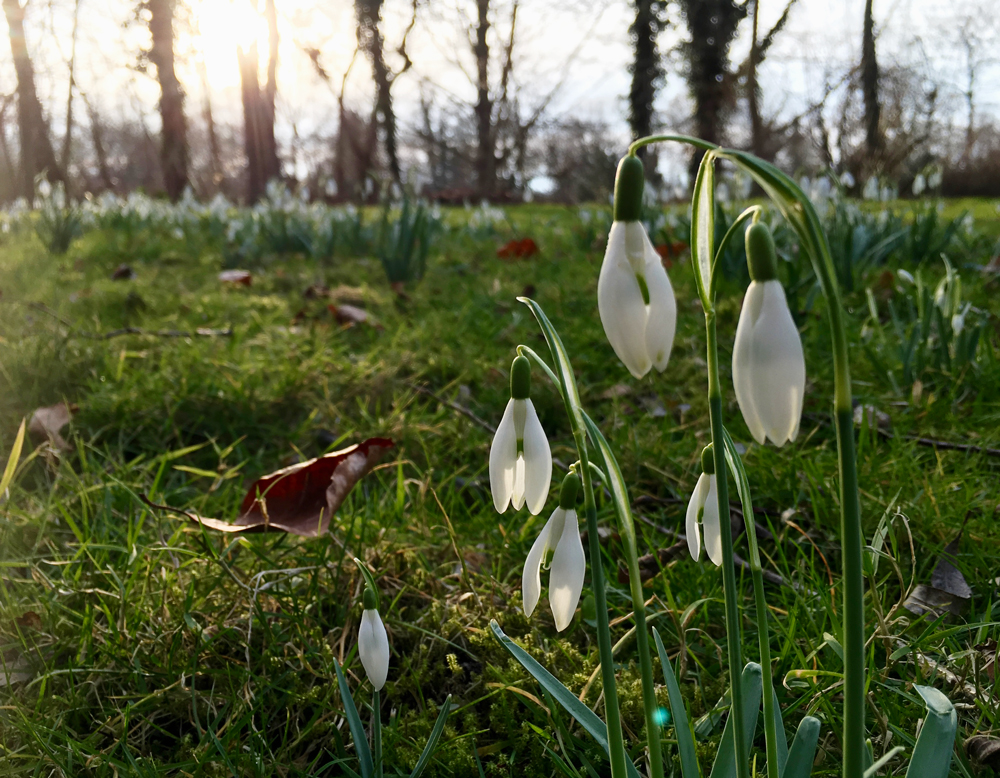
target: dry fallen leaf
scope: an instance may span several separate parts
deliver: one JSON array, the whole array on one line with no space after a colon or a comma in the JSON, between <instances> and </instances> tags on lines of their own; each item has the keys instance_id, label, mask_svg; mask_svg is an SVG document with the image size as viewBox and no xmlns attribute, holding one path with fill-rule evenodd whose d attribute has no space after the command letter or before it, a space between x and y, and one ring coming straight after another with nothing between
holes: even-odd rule
<instances>
[{"instance_id":1,"label":"dry fallen leaf","mask_svg":"<svg viewBox=\"0 0 1000 778\"><path fill-rule=\"evenodd\" d=\"M336 305L330 304L328 308L338 323L345 324L358 324L368 322L368 313L362 308L346 304Z\"/></svg>"},{"instance_id":2,"label":"dry fallen leaf","mask_svg":"<svg viewBox=\"0 0 1000 778\"><path fill-rule=\"evenodd\" d=\"M135 279L136 275L133 269L128 265L124 263L117 266L110 276L112 280L130 280Z\"/></svg>"},{"instance_id":3,"label":"dry fallen leaf","mask_svg":"<svg viewBox=\"0 0 1000 778\"><path fill-rule=\"evenodd\" d=\"M942 550L942 554L932 573L930 585L918 585L903 603L903 607L919 617L928 611L936 618L948 613L959 616L972 595L972 591L964 577L954 564L962 535L960 534Z\"/></svg>"},{"instance_id":4,"label":"dry fallen leaf","mask_svg":"<svg viewBox=\"0 0 1000 778\"><path fill-rule=\"evenodd\" d=\"M19 617L15 619L16 624L23 629L41 630L43 625L41 618L37 612L33 611L27 611Z\"/></svg>"},{"instance_id":5,"label":"dry fallen leaf","mask_svg":"<svg viewBox=\"0 0 1000 778\"><path fill-rule=\"evenodd\" d=\"M252 285L252 275L249 271L243 270L226 270L219 273L218 278L219 282L248 286Z\"/></svg>"},{"instance_id":6,"label":"dry fallen leaf","mask_svg":"<svg viewBox=\"0 0 1000 778\"><path fill-rule=\"evenodd\" d=\"M332 515L337 511L352 488L380 459L386 451L396 445L387 438L372 438L351 447L284 468L261 478L250 487L240 509L240 514L234 522L203 517L184 511L177 511L209 528L228 533L281 531L305 537L316 537L326 532Z\"/></svg>"},{"instance_id":7,"label":"dry fallen leaf","mask_svg":"<svg viewBox=\"0 0 1000 778\"><path fill-rule=\"evenodd\" d=\"M632 393L632 388L627 385L622 383L618 383L605 390L599 395L600 399L612 399L626 396Z\"/></svg>"},{"instance_id":8,"label":"dry fallen leaf","mask_svg":"<svg viewBox=\"0 0 1000 778\"><path fill-rule=\"evenodd\" d=\"M965 747L966 753L972 761L995 770L1000 769L1000 739L982 735L976 735L965 740Z\"/></svg>"},{"instance_id":9,"label":"dry fallen leaf","mask_svg":"<svg viewBox=\"0 0 1000 778\"><path fill-rule=\"evenodd\" d=\"M63 402L55 405L36 409L32 415L28 428L30 434L39 438L46 438L55 449L65 452L74 450L72 446L63 439L59 433L62 428L71 421L73 409Z\"/></svg>"}]
</instances>

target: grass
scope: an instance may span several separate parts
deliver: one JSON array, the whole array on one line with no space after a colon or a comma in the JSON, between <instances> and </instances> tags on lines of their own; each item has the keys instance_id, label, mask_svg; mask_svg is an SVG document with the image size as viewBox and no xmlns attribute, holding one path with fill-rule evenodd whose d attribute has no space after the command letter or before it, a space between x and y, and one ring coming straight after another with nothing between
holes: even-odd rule
<instances>
[{"instance_id":1,"label":"grass","mask_svg":"<svg viewBox=\"0 0 1000 778\"><path fill-rule=\"evenodd\" d=\"M62 256L49 256L30 229L0 237L0 447L8 451L22 416L64 399L80 407L67 434L74 449L57 457L37 441L0 510L0 657L17 681L0 687L0 774L15 776L336 776L357 768L335 681L333 658L344 665L358 701L371 698L355 649L362 581L350 557L364 557L379 575L393 655L381 713L388 775L409 774L447 694L457 703L428 775L475 775L479 756L486 776L602 775L603 754L488 635L490 617L573 690L581 691L596 668L596 643L585 608L565 633L556 633L544 601L529 623L520 610L520 576L525 554L548 516L494 513L486 469L491 433L507 399L507 371L518 342L545 353L543 341L516 295L531 294L558 327L574 360L585 404L617 451L640 522L640 548L654 551L673 543L708 435L703 320L686 263L670 269L678 301L678 334L667 372L635 382L613 356L596 314L596 283L603 251L599 229L570 209L532 205L471 226L464 210L449 211L423 280L404 299L391 292L373 255L314 261L295 255L255 259L252 286L225 286L216 279L226 260L225 239L205 229L90 230ZM960 705L960 739L1000 728L992 681L977 646L994 637L1000 458L919 445L911 436L1000 448L1000 406L996 282L967 269L988 259L991 238L965 243L957 260L967 297L991 316L976 372L926 375L922 393L897 394L856 345L852 353L856 398L890 415L892 439L861 429L858 457L867 538L887 518L886 543L869 594L871 705L868 723L876 755L911 740L923 708L909 684L934 683ZM756 505L775 538L762 544L765 565L793 585L769 585L776 686L789 732L807 712L824 721L815 775L839 774L837 481L825 320L818 302L800 316L810 381L800 438L785 450L752 445L730 390L723 413L745 456ZM266 535L226 538L145 506L138 496L222 518L235 516L248 479L375 435L392 437L399 448L353 491L324 539ZM721 578L717 569L679 556L647 583L655 617L698 725L699 756L706 774L722 728L714 709L726 689ZM961 532L957 565L974 591L959 619L918 619L897 606L915 584L928 583L939 553ZM557 460L575 459L561 400L536 371L533 397ZM643 724L638 668L626 642L619 672L626 741L635 750ZM719 329L724 388L732 386L728 369L742 291L731 281L720 291ZM378 325L339 326L323 301L302 297L313 284L325 284L339 301L363 306ZM627 585L616 582L617 540L605 544L616 640L630 627ZM94 336L128 326L148 331L232 328L231 337ZM542 254L511 263L495 257L499 244L523 235L535 238ZM880 282L877 267L847 300L855 344L868 314L863 287ZM756 627L744 616L744 654L755 657ZM995 204L979 202L974 213L989 232ZM136 272L133 281L109 279L123 261ZM601 712L599 676L585 698ZM958 748L954 774L974 771ZM613 507L600 504L602 524L613 524ZM938 279L944 266L936 261L923 271ZM752 596L747 575L741 586L748 607ZM763 770L763 736L754 749Z\"/></svg>"}]
</instances>

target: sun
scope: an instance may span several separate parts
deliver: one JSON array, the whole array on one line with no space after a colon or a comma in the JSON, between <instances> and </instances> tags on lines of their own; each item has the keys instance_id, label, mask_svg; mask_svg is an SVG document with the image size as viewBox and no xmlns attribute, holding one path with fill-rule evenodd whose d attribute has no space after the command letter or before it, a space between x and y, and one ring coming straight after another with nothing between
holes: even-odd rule
<instances>
[{"instance_id":1,"label":"sun","mask_svg":"<svg viewBox=\"0 0 1000 778\"><path fill-rule=\"evenodd\" d=\"M237 58L237 48L247 49L255 40L260 50L267 38L267 26L263 15L257 11L255 0L201 0L196 9L197 28L200 38L200 45L210 84L217 89L237 85L239 81Z\"/></svg>"}]
</instances>

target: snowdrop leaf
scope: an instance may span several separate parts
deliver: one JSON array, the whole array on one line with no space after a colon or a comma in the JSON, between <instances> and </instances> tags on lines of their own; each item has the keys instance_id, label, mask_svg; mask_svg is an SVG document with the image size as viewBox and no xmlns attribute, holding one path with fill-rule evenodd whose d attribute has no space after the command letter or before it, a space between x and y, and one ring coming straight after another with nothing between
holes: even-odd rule
<instances>
[{"instance_id":1,"label":"snowdrop leaf","mask_svg":"<svg viewBox=\"0 0 1000 778\"><path fill-rule=\"evenodd\" d=\"M608 478L607 485L612 495L618 519L619 533L627 544L630 553L633 557L637 556L634 523L630 508L625 482L618 464L606 439L593 420L585 412L581 412L590 437L597 448L604 465L603 469Z\"/></svg>"},{"instance_id":2,"label":"snowdrop leaf","mask_svg":"<svg viewBox=\"0 0 1000 778\"><path fill-rule=\"evenodd\" d=\"M814 762L820 728L820 722L816 717L806 716L801 721L788 753L784 768L779 774L781 778L808 778Z\"/></svg>"},{"instance_id":3,"label":"snowdrop leaf","mask_svg":"<svg viewBox=\"0 0 1000 778\"><path fill-rule=\"evenodd\" d=\"M693 736L680 690L675 676L658 631L654 627L652 631L667 688L670 711L673 721L681 764L681 770L682 778L700 778L700 773Z\"/></svg>"},{"instance_id":4,"label":"snowdrop leaf","mask_svg":"<svg viewBox=\"0 0 1000 778\"><path fill-rule=\"evenodd\" d=\"M762 696L762 672L760 664L749 662L745 667L742 674L743 694L743 713L744 729L741 746L748 754L757 724ZM735 729L734 718L730 715L727 719L711 773L709 778L736 778Z\"/></svg>"},{"instance_id":5,"label":"snowdrop leaf","mask_svg":"<svg viewBox=\"0 0 1000 778\"><path fill-rule=\"evenodd\" d=\"M335 657L333 661L345 713L358 756L362 775L363 778L371 778L374 771L374 766L364 727L340 666Z\"/></svg>"},{"instance_id":6,"label":"snowdrop leaf","mask_svg":"<svg viewBox=\"0 0 1000 778\"><path fill-rule=\"evenodd\" d=\"M449 694L442 705L437 719L418 761L410 775L410 778L419 778L429 762L436 748L445 726L446 721L451 710L451 695Z\"/></svg>"},{"instance_id":7,"label":"snowdrop leaf","mask_svg":"<svg viewBox=\"0 0 1000 778\"><path fill-rule=\"evenodd\" d=\"M914 689L923 699L926 706L926 716L914 748L906 774L906 778L946 778L949 773L952 760L953 746L957 730L957 714L953 704L943 693L933 687L915 685Z\"/></svg>"},{"instance_id":8,"label":"snowdrop leaf","mask_svg":"<svg viewBox=\"0 0 1000 778\"><path fill-rule=\"evenodd\" d=\"M570 413L574 418L576 428L583 427L581 402L572 367L568 354L555 328L542 309L535 301L525 297L517 297L518 301L526 305L535 317L550 349L556 368L555 372L559 379L564 400Z\"/></svg>"},{"instance_id":9,"label":"snowdrop leaf","mask_svg":"<svg viewBox=\"0 0 1000 778\"><path fill-rule=\"evenodd\" d=\"M495 637L504 649L529 672L542 687L547 692L595 739L605 752L609 753L606 724L601 719L530 655L507 637L495 620L491 620L490 627ZM626 759L626 771L629 778L640 778L638 771L630 761Z\"/></svg>"}]
</instances>

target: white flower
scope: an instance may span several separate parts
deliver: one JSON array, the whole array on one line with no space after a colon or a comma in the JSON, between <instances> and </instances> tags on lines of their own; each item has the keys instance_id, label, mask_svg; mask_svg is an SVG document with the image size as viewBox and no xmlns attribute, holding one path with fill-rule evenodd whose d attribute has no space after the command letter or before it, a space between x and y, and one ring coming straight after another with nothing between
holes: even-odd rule
<instances>
[{"instance_id":1,"label":"white flower","mask_svg":"<svg viewBox=\"0 0 1000 778\"><path fill-rule=\"evenodd\" d=\"M377 610L366 608L363 612L358 639L358 653L367 675L375 690L381 690L387 679L389 660L389 645L385 628Z\"/></svg>"},{"instance_id":2,"label":"white flower","mask_svg":"<svg viewBox=\"0 0 1000 778\"><path fill-rule=\"evenodd\" d=\"M510 398L492 443L489 462L491 490L496 510L503 513L511 503L517 511L526 503L530 512L535 516L542 510L549 490L552 471L552 460L548 442L530 398L519 399Z\"/></svg>"},{"instance_id":3,"label":"white flower","mask_svg":"<svg viewBox=\"0 0 1000 778\"><path fill-rule=\"evenodd\" d=\"M768 437L779 447L797 437L801 415L805 383L805 366L803 350L798 331L791 316L781 283L774 279L760 282L752 281L746 293L736 333L733 354L733 380L738 403L748 428L757 442L763 444Z\"/></svg>"},{"instance_id":4,"label":"white flower","mask_svg":"<svg viewBox=\"0 0 1000 778\"><path fill-rule=\"evenodd\" d=\"M701 473L687 508L686 517L686 533L689 551L695 561L699 561L701 550L701 536L699 524L704 528L705 549L710 560L717 566L722 565L722 550L720 521L717 492L717 476Z\"/></svg>"},{"instance_id":5,"label":"white flower","mask_svg":"<svg viewBox=\"0 0 1000 778\"><path fill-rule=\"evenodd\" d=\"M612 225L598 283L598 307L605 333L617 356L636 378L641 378L654 366L661 372L667 367L676 328L676 304L672 287L659 255L650 241L641 223L636 221L615 221Z\"/></svg>"},{"instance_id":6,"label":"white flower","mask_svg":"<svg viewBox=\"0 0 1000 778\"><path fill-rule=\"evenodd\" d=\"M549 600L558 632L564 630L571 622L580 597L584 581L586 564L582 542L580 538L577 511L572 508L557 507L530 549L524 566L522 580L523 604L525 615L530 617L539 600L541 588L541 566L547 550L553 549L549 579Z\"/></svg>"}]
</instances>

